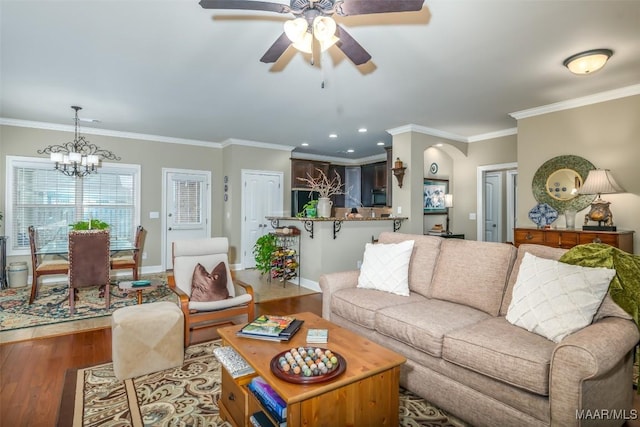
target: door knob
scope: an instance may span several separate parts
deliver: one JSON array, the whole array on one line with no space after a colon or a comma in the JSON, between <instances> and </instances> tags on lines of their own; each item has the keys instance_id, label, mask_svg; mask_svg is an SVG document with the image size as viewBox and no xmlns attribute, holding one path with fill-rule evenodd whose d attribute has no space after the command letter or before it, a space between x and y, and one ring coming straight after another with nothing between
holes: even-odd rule
<instances>
[{"instance_id":1,"label":"door knob","mask_svg":"<svg viewBox=\"0 0 640 427\"><path fill-rule=\"evenodd\" d=\"M170 227L167 229L170 231L172 231L172 228Z\"/></svg>"}]
</instances>

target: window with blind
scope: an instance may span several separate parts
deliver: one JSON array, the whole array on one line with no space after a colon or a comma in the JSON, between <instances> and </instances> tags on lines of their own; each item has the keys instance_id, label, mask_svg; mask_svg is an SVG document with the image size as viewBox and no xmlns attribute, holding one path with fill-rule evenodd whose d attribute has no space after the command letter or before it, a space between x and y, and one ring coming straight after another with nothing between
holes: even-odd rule
<instances>
[{"instance_id":1,"label":"window with blind","mask_svg":"<svg viewBox=\"0 0 640 427\"><path fill-rule=\"evenodd\" d=\"M51 162L37 158L13 158L8 155L7 198L7 213L5 230L9 237L8 245L11 252L29 249L28 227L33 224L38 231L38 243L43 244L52 240L66 240L70 224L81 220L98 219L109 224L111 237L133 241L135 230L140 221L139 194L140 167L136 165L103 164L97 174L91 174L81 178L69 177L53 169Z\"/></svg>"}]
</instances>

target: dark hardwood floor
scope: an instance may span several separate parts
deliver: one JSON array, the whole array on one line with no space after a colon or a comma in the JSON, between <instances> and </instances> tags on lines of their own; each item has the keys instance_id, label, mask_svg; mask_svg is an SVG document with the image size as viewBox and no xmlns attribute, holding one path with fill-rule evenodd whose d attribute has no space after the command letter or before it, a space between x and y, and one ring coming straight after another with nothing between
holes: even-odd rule
<instances>
[{"instance_id":1,"label":"dark hardwood floor","mask_svg":"<svg viewBox=\"0 0 640 427\"><path fill-rule=\"evenodd\" d=\"M47 427L56 425L57 415L64 382L66 369L85 367L111 361L111 328L95 330L60 336L0 345L0 426L20 426ZM257 315L266 313L275 314L283 314L301 312L311 312L321 315L321 294L309 295L256 304ZM198 330L193 337L193 342L201 342L217 338L216 327Z\"/></svg>"}]
</instances>

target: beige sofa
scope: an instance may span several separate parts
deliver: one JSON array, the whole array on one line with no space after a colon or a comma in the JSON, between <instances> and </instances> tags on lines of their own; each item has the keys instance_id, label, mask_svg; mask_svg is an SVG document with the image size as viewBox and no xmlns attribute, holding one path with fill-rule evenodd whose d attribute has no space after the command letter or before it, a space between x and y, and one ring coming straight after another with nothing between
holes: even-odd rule
<instances>
[{"instance_id":1,"label":"beige sofa","mask_svg":"<svg viewBox=\"0 0 640 427\"><path fill-rule=\"evenodd\" d=\"M401 385L474 426L527 426L622 425L625 417L633 417L632 406L633 393L632 382L633 350L640 336L630 317L607 296L592 324L566 337L559 344L507 322L505 318L521 260L525 251L542 258L558 259L565 250L535 245L522 245L517 249L511 245L396 233L381 233L379 243L396 243L406 240L415 240L409 268L409 297L376 290L357 288L359 271L326 274L319 279L323 294L323 317L404 355L408 359L401 373Z\"/></svg>"}]
</instances>

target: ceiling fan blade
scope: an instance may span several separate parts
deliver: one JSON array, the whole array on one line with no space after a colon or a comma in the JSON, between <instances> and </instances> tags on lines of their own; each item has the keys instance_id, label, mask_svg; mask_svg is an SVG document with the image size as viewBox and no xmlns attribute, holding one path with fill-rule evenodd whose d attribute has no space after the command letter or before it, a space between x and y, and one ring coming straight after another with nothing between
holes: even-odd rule
<instances>
[{"instance_id":1,"label":"ceiling fan blade","mask_svg":"<svg viewBox=\"0 0 640 427\"><path fill-rule=\"evenodd\" d=\"M292 43L285 33L282 33L281 35L265 53L260 60L261 62L266 63L273 63L277 61L280 57Z\"/></svg>"},{"instance_id":2,"label":"ceiling fan blade","mask_svg":"<svg viewBox=\"0 0 640 427\"><path fill-rule=\"evenodd\" d=\"M382 13L413 11L417 11L421 10L424 2L424 0L344 0L344 2L338 6L336 13L342 16Z\"/></svg>"},{"instance_id":3,"label":"ceiling fan blade","mask_svg":"<svg viewBox=\"0 0 640 427\"><path fill-rule=\"evenodd\" d=\"M355 65L360 65L365 63L371 59L371 55L343 28L338 25L336 35L340 39L336 44Z\"/></svg>"},{"instance_id":4,"label":"ceiling fan blade","mask_svg":"<svg viewBox=\"0 0 640 427\"><path fill-rule=\"evenodd\" d=\"M277 3L247 0L201 0L199 3L203 9L229 9L252 10L258 10L282 13L290 13L290 8L286 5Z\"/></svg>"}]
</instances>

